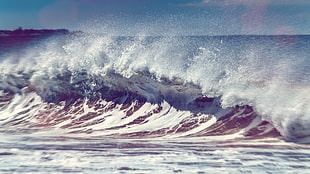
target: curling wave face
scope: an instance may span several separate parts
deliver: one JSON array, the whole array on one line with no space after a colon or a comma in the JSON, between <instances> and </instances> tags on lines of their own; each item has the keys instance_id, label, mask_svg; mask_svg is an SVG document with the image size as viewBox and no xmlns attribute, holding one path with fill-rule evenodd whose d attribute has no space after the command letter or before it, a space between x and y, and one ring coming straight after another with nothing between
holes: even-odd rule
<instances>
[{"instance_id":1,"label":"curling wave face","mask_svg":"<svg viewBox=\"0 0 310 174\"><path fill-rule=\"evenodd\" d=\"M12 47L12 51L1 54L0 109L0 124L6 128L13 127L62 129L72 133L84 133L116 137L201 136L220 136L227 135L253 137L273 137L282 135L286 140L300 142L309 142L310 133L309 86L309 36L215 36L171 37L117 37L95 34L76 33L78 34L60 35L37 39L20 48Z\"/></svg>"}]
</instances>

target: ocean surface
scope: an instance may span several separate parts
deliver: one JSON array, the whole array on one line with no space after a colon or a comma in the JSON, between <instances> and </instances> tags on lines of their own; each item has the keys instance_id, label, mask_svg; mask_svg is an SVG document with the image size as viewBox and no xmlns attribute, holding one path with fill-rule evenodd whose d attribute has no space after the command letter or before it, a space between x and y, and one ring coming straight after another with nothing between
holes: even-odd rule
<instances>
[{"instance_id":1,"label":"ocean surface","mask_svg":"<svg viewBox=\"0 0 310 174\"><path fill-rule=\"evenodd\" d=\"M75 32L56 34L9 34L0 36L0 173L198 173L310 173L310 35L253 36L249 35L225 36L120 36L101 34Z\"/></svg>"}]
</instances>

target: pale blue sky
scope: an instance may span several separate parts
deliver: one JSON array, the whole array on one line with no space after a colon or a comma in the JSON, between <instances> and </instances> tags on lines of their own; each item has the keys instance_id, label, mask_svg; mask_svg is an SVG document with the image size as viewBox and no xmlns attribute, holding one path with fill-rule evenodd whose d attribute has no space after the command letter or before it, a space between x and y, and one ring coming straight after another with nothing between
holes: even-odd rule
<instances>
[{"instance_id":1,"label":"pale blue sky","mask_svg":"<svg viewBox=\"0 0 310 174\"><path fill-rule=\"evenodd\" d=\"M20 26L24 28L67 28L73 30L79 29L83 26L90 26L88 27L104 25L129 34L137 34L141 30L147 30L151 33L175 32L177 34L210 35L243 34L310 34L310 0L0 0L0 29L14 29Z\"/></svg>"}]
</instances>

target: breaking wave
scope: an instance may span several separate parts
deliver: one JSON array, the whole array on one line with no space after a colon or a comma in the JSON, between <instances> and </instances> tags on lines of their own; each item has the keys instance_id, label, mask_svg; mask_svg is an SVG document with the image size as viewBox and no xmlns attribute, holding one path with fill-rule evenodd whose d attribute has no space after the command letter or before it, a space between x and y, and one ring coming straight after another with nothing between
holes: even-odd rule
<instances>
[{"instance_id":1,"label":"breaking wave","mask_svg":"<svg viewBox=\"0 0 310 174\"><path fill-rule=\"evenodd\" d=\"M310 142L310 121L309 50L310 36L214 36L154 37L149 36L119 37L96 34L72 33L44 38L36 38L21 47L10 46L11 51L1 52L0 77L0 124L3 130L32 129L60 129L72 133L85 133L97 136L124 137L128 138L151 137L223 136L252 137L282 137L289 141L302 142Z\"/></svg>"}]
</instances>

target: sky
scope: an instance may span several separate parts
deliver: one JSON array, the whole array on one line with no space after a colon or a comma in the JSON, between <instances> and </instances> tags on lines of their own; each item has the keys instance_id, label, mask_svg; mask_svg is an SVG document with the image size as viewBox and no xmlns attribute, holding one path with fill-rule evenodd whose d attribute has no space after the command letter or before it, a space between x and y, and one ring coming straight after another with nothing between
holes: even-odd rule
<instances>
[{"instance_id":1,"label":"sky","mask_svg":"<svg viewBox=\"0 0 310 174\"><path fill-rule=\"evenodd\" d=\"M133 35L145 32L151 34L160 34L165 33L187 35L223 35L248 34L310 34L310 0L0 0L0 30L21 28L46 29L54 29L65 28L71 30L86 30L101 31L106 30Z\"/></svg>"}]
</instances>

